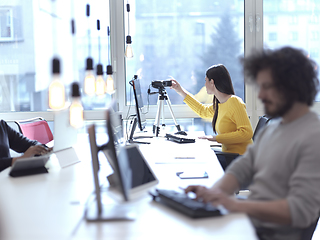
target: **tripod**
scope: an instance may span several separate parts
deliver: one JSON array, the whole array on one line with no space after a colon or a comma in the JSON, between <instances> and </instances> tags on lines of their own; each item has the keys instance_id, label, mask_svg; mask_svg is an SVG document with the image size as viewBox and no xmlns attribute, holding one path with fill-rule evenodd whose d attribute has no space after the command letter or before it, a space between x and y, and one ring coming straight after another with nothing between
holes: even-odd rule
<instances>
[{"instance_id":1,"label":"tripod","mask_svg":"<svg viewBox=\"0 0 320 240\"><path fill-rule=\"evenodd\" d=\"M157 134L156 135L156 137L158 137L160 130L160 119L162 114L162 126L165 126L164 119L164 100L166 101L167 105L168 106L173 120L178 131L181 131L180 125L178 125L174 116L170 100L164 87L159 87L159 96L157 104L158 106L157 113L153 127L153 133Z\"/></svg>"}]
</instances>

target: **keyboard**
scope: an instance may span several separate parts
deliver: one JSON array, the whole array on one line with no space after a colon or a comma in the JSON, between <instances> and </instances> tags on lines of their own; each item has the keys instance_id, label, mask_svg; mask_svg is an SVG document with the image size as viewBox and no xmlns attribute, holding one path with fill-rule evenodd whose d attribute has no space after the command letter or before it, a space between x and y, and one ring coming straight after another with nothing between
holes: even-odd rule
<instances>
[{"instance_id":1,"label":"keyboard","mask_svg":"<svg viewBox=\"0 0 320 240\"><path fill-rule=\"evenodd\" d=\"M168 139L167 140L173 141L179 143L195 143L195 139L187 138L183 137L179 137L171 134L166 134L166 136L164 136Z\"/></svg>"},{"instance_id":2,"label":"keyboard","mask_svg":"<svg viewBox=\"0 0 320 240\"><path fill-rule=\"evenodd\" d=\"M209 203L204 203L200 201L190 198L187 194L178 192L173 190L156 189L156 193L150 193L153 197L153 201L159 202L188 216L192 218L200 218L216 216L221 216L221 212L217 208L213 206Z\"/></svg>"}]
</instances>

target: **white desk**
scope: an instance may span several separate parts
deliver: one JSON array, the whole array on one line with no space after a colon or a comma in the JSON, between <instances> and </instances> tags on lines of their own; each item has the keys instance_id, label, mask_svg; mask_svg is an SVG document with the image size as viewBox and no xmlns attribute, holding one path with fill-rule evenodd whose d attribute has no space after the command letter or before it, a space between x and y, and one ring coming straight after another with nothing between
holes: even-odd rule
<instances>
[{"instance_id":1,"label":"white desk","mask_svg":"<svg viewBox=\"0 0 320 240\"><path fill-rule=\"evenodd\" d=\"M173 210L152 201L148 195L133 202L138 210L138 218L133 221L94 223L88 223L83 218L86 201L93 190L93 182L89 144L79 144L75 149L81 162L61 169L55 165L56 158L52 162L52 167L49 174L45 174L16 178L8 177L9 168L0 173L0 226L3 233L0 237L6 240L71 239L167 239L256 239L253 228L247 216L243 214L231 214L226 216L213 218L193 220ZM141 149L160 181L159 187L174 188L191 184L203 184L209 186L221 176L223 172L212 150L201 144L184 145L186 150L181 152L182 145L166 141L162 139L153 139L151 145L140 145ZM166 158L173 158L172 156L184 154L192 148L199 150L199 155L206 156L207 161L192 163L191 159L187 164L180 163L162 164L156 163ZM182 171L190 167L205 168L209 175L209 179L193 181L189 180L181 180L174 174L178 171Z\"/></svg>"}]
</instances>

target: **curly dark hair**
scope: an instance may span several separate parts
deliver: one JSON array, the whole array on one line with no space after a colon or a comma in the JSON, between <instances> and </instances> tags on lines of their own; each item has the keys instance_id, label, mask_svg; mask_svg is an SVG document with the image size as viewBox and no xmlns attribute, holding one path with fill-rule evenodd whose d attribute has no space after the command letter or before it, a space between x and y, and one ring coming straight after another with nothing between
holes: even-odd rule
<instances>
[{"instance_id":1,"label":"curly dark hair","mask_svg":"<svg viewBox=\"0 0 320 240\"><path fill-rule=\"evenodd\" d=\"M263 70L270 69L274 83L277 89L284 94L285 98L290 101L296 101L305 103L310 107L313 103L317 93L319 84L318 73L318 65L312 60L301 50L290 47L284 47L277 50L265 50L242 59L244 75L251 81L255 82L258 73Z\"/></svg>"}]
</instances>

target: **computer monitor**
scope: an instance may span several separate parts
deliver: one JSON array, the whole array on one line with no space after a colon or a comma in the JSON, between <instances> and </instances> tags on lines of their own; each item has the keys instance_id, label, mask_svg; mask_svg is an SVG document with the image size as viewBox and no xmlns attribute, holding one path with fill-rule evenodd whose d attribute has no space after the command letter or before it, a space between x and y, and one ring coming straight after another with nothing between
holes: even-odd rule
<instances>
[{"instance_id":1,"label":"computer monitor","mask_svg":"<svg viewBox=\"0 0 320 240\"><path fill-rule=\"evenodd\" d=\"M115 130L114 126L117 126L117 130L122 132L121 125L117 124L119 119L116 117L116 113L110 107L106 112L106 122L107 134L109 137L109 142L112 141L115 143L112 148L116 148L118 154L123 154L120 156L118 156L118 161L121 160L129 165L123 164L119 171L126 172L123 176L125 182L130 185L127 193L127 199L131 199L135 196L145 192L158 183L158 180L152 170L145 158L144 158L137 145L129 145L125 146L117 141L113 136L116 136L114 130ZM102 150L105 153L106 157L112 168L116 167L114 162L116 158L113 155L115 151L110 151L110 147L107 147ZM116 173L117 177L116 170L115 173L107 177L112 188L115 183L115 188L117 191L118 187L113 178ZM121 159L126 157L127 161ZM129 170L127 169L129 166Z\"/></svg>"},{"instance_id":2,"label":"computer monitor","mask_svg":"<svg viewBox=\"0 0 320 240\"><path fill-rule=\"evenodd\" d=\"M134 218L134 214L131 208L126 205L116 205L117 211L110 210L110 206L106 206L102 204L100 187L99 174L100 166L98 156L98 152L102 150L111 166L114 172L113 174L108 176L108 180L110 184L111 189L116 190L123 198L126 202L133 197L145 192L158 183L158 180L152 170L136 145L126 146L122 144L115 145L115 141L113 129L113 111L109 108L106 112L106 123L108 142L102 146L98 146L96 142L95 127L93 124L88 130L91 151L96 200L96 204L88 208L86 212L86 217L88 221L123 220L129 219L130 220Z\"/></svg>"},{"instance_id":3,"label":"computer monitor","mask_svg":"<svg viewBox=\"0 0 320 240\"><path fill-rule=\"evenodd\" d=\"M144 106L142 98L141 91L140 82L136 74L133 79L129 82L133 89L134 98L135 100L135 104L136 114L137 124L141 132L145 128L146 122L145 116L142 112L142 109Z\"/></svg>"},{"instance_id":4,"label":"computer monitor","mask_svg":"<svg viewBox=\"0 0 320 240\"><path fill-rule=\"evenodd\" d=\"M112 186L117 186L119 192L122 196L125 201L128 201L128 191L131 185L131 183L127 181L131 180L131 176L130 169L128 166L128 159L126 153L123 148L119 149L119 153L117 154L114 144L113 140L113 136L108 134L109 138L107 144L98 147L96 140L96 136L95 125L93 125L88 128L89 139L91 152L94 183L95 193L95 200L93 204L89 205L86 210L85 214L87 221L99 221L122 220L131 220L135 218L133 211L125 205L116 204L116 205L111 204L107 205L102 204L100 177L99 175L100 165L99 161L98 154L100 150L104 149L109 162L114 171L112 180L113 180ZM108 126L110 130L112 126Z\"/></svg>"},{"instance_id":5,"label":"computer monitor","mask_svg":"<svg viewBox=\"0 0 320 240\"><path fill-rule=\"evenodd\" d=\"M135 75L133 80L129 82L133 89L133 90L135 101L136 116L134 118L130 126L129 133L127 138L129 143L136 143L147 144L150 142L143 142L135 141L134 138L151 138L154 136L142 136L134 137L134 134L136 130L137 125L141 132L145 128L146 122L145 116L142 112L143 104L139 79L138 80L137 75Z\"/></svg>"}]
</instances>

